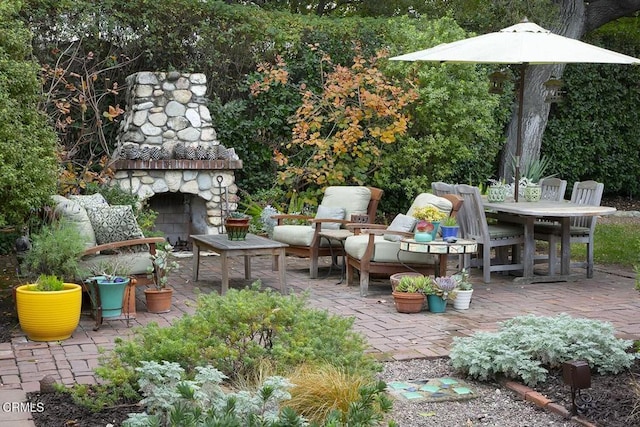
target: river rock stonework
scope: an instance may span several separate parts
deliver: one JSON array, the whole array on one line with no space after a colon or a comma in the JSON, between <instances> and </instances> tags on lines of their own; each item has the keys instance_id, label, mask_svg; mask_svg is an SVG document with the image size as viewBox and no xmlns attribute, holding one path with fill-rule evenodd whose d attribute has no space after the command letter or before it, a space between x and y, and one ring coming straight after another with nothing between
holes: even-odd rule
<instances>
[{"instance_id":1,"label":"river rock stonework","mask_svg":"<svg viewBox=\"0 0 640 427\"><path fill-rule=\"evenodd\" d=\"M218 141L206 102L206 76L200 73L158 72L140 72L127 77L128 90L127 103L118 137L118 147L114 157L115 182L122 188L135 194L143 201L164 193L181 193L199 198L185 203L190 204L191 220L190 234L215 234L222 231L223 218L237 208L237 190L234 171L243 167L233 148L227 148Z\"/></svg>"}]
</instances>

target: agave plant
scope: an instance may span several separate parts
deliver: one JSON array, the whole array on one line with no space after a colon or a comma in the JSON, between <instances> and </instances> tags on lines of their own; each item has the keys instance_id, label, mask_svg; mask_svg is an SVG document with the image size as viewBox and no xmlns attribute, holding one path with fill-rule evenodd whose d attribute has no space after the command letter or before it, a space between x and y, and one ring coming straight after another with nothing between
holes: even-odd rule
<instances>
[{"instance_id":1,"label":"agave plant","mask_svg":"<svg viewBox=\"0 0 640 427\"><path fill-rule=\"evenodd\" d=\"M454 277L450 276L444 276L435 278L435 294L445 299L449 299L453 300L457 295L454 290L457 285L457 281Z\"/></svg>"}]
</instances>

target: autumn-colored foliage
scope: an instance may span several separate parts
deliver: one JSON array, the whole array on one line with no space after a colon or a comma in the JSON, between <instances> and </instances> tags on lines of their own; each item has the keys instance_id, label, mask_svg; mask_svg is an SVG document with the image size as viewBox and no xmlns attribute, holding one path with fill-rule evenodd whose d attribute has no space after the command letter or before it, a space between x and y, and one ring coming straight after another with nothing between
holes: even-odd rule
<instances>
[{"instance_id":1,"label":"autumn-colored foliage","mask_svg":"<svg viewBox=\"0 0 640 427\"><path fill-rule=\"evenodd\" d=\"M353 64L346 66L333 63L328 55L321 55L319 65L323 70L320 92L305 83L297 85L302 97L302 104L291 119L293 127L291 140L275 150L274 159L281 168L278 174L278 181L289 188L302 191L309 187L323 187L329 185L366 184L370 177L381 165L381 148L386 144L392 144L407 131L409 118L404 108L417 99L417 94L406 81L403 86L390 82L376 67L376 62L388 55L381 50L374 58L365 59L359 52L353 59ZM252 93L255 97L275 84L289 84L285 62L280 57L274 66L262 64L259 69L264 78L252 85Z\"/></svg>"}]
</instances>

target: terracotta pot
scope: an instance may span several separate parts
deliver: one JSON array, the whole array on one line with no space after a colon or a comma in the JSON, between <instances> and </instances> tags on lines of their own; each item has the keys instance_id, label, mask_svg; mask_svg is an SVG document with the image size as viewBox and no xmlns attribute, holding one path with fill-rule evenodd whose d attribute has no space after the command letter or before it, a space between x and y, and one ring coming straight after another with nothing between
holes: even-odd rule
<instances>
[{"instance_id":1,"label":"terracotta pot","mask_svg":"<svg viewBox=\"0 0 640 427\"><path fill-rule=\"evenodd\" d=\"M161 290L153 289L145 289L144 291L146 299L147 310L152 313L165 313L170 311L173 290L169 288L166 288Z\"/></svg>"},{"instance_id":2,"label":"terracotta pot","mask_svg":"<svg viewBox=\"0 0 640 427\"><path fill-rule=\"evenodd\" d=\"M421 311L424 305L425 299L425 295L421 293L399 292L393 292L392 295L393 295L397 311L401 313L417 313Z\"/></svg>"},{"instance_id":3,"label":"terracotta pot","mask_svg":"<svg viewBox=\"0 0 640 427\"><path fill-rule=\"evenodd\" d=\"M416 272L399 272L401 273L396 273L390 276L390 280L393 293L394 292L396 287L399 283L402 277L404 276L419 277L423 277L423 274Z\"/></svg>"}]
</instances>

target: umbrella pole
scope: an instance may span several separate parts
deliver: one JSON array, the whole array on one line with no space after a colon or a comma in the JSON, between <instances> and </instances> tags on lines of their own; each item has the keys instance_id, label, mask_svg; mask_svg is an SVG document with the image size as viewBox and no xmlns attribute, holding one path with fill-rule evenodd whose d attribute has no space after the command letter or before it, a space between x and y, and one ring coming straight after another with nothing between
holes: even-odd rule
<instances>
[{"instance_id":1,"label":"umbrella pole","mask_svg":"<svg viewBox=\"0 0 640 427\"><path fill-rule=\"evenodd\" d=\"M515 165L514 178L515 182L514 191L514 198L516 202L518 202L519 196L520 165L522 153L523 121L524 90L525 74L528 63L523 63L517 67L520 74L519 78L518 99L517 135L516 142Z\"/></svg>"}]
</instances>

